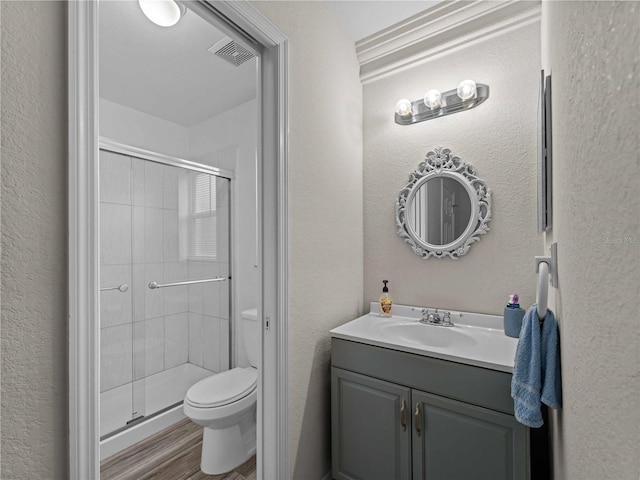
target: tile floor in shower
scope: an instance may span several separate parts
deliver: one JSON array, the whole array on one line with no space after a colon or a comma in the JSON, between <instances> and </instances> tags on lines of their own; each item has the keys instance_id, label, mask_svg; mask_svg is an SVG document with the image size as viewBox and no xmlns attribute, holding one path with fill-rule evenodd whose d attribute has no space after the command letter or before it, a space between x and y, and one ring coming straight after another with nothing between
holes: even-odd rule
<instances>
[{"instance_id":1,"label":"tile floor in shower","mask_svg":"<svg viewBox=\"0 0 640 480\"><path fill-rule=\"evenodd\" d=\"M254 456L242 465L230 472L220 475L207 475L200 471L200 463L203 429L189 420L185 419L130 447L102 461L100 480L256 480L256 460Z\"/></svg>"}]
</instances>

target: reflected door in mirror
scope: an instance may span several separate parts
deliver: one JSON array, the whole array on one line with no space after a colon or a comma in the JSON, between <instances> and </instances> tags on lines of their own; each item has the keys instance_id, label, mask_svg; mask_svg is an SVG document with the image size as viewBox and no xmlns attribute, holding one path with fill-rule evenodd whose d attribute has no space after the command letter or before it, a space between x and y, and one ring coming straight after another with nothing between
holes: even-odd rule
<instances>
[{"instance_id":1,"label":"reflected door in mirror","mask_svg":"<svg viewBox=\"0 0 640 480\"><path fill-rule=\"evenodd\" d=\"M417 190L410 205L409 224L419 238L426 243L433 245L446 245L453 242L461 236L467 228L471 219L471 202L468 192L462 184L453 178L445 177L434 177L423 183Z\"/></svg>"}]
</instances>

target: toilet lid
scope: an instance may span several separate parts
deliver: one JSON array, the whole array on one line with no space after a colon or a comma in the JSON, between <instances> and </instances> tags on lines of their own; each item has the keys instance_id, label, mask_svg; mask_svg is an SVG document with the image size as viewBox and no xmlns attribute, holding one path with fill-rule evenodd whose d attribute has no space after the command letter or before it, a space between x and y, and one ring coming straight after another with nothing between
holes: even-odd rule
<instances>
[{"instance_id":1,"label":"toilet lid","mask_svg":"<svg viewBox=\"0 0 640 480\"><path fill-rule=\"evenodd\" d=\"M206 378L193 385L188 391L186 397L187 401L194 406L203 407L215 407L229 404L246 396L256 388L257 380L257 371L252 368L235 368Z\"/></svg>"}]
</instances>

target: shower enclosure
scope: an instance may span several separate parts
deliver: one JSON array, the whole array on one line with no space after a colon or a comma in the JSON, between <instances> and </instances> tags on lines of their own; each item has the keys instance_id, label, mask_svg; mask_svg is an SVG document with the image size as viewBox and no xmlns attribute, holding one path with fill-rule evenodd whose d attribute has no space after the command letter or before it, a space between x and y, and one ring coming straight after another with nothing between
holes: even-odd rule
<instances>
[{"instance_id":1,"label":"shower enclosure","mask_svg":"<svg viewBox=\"0 0 640 480\"><path fill-rule=\"evenodd\" d=\"M99 160L100 176L100 438L104 439L181 404L187 389L201 379L230 368L231 339L230 316L230 221L230 173L213 168L104 141L101 146Z\"/></svg>"}]
</instances>

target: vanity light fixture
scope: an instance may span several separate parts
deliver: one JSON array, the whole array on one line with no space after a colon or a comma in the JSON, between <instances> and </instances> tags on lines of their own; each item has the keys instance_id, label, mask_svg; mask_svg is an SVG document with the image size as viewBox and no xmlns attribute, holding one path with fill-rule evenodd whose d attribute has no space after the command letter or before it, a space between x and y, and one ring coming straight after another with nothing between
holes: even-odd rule
<instances>
[{"instance_id":1,"label":"vanity light fixture","mask_svg":"<svg viewBox=\"0 0 640 480\"><path fill-rule=\"evenodd\" d=\"M471 109L485 101L489 96L489 86L484 84L477 84L472 80L465 80L460 83L456 89L449 90L442 93L434 89L427 91L423 99L412 101L405 99L399 101L396 105L395 122L401 125L408 125L455 113L461 111Z\"/></svg>"},{"instance_id":2,"label":"vanity light fixture","mask_svg":"<svg viewBox=\"0 0 640 480\"><path fill-rule=\"evenodd\" d=\"M173 0L138 0L139 6L147 18L157 25L164 27L175 26L182 17L187 9L183 5Z\"/></svg>"}]
</instances>

